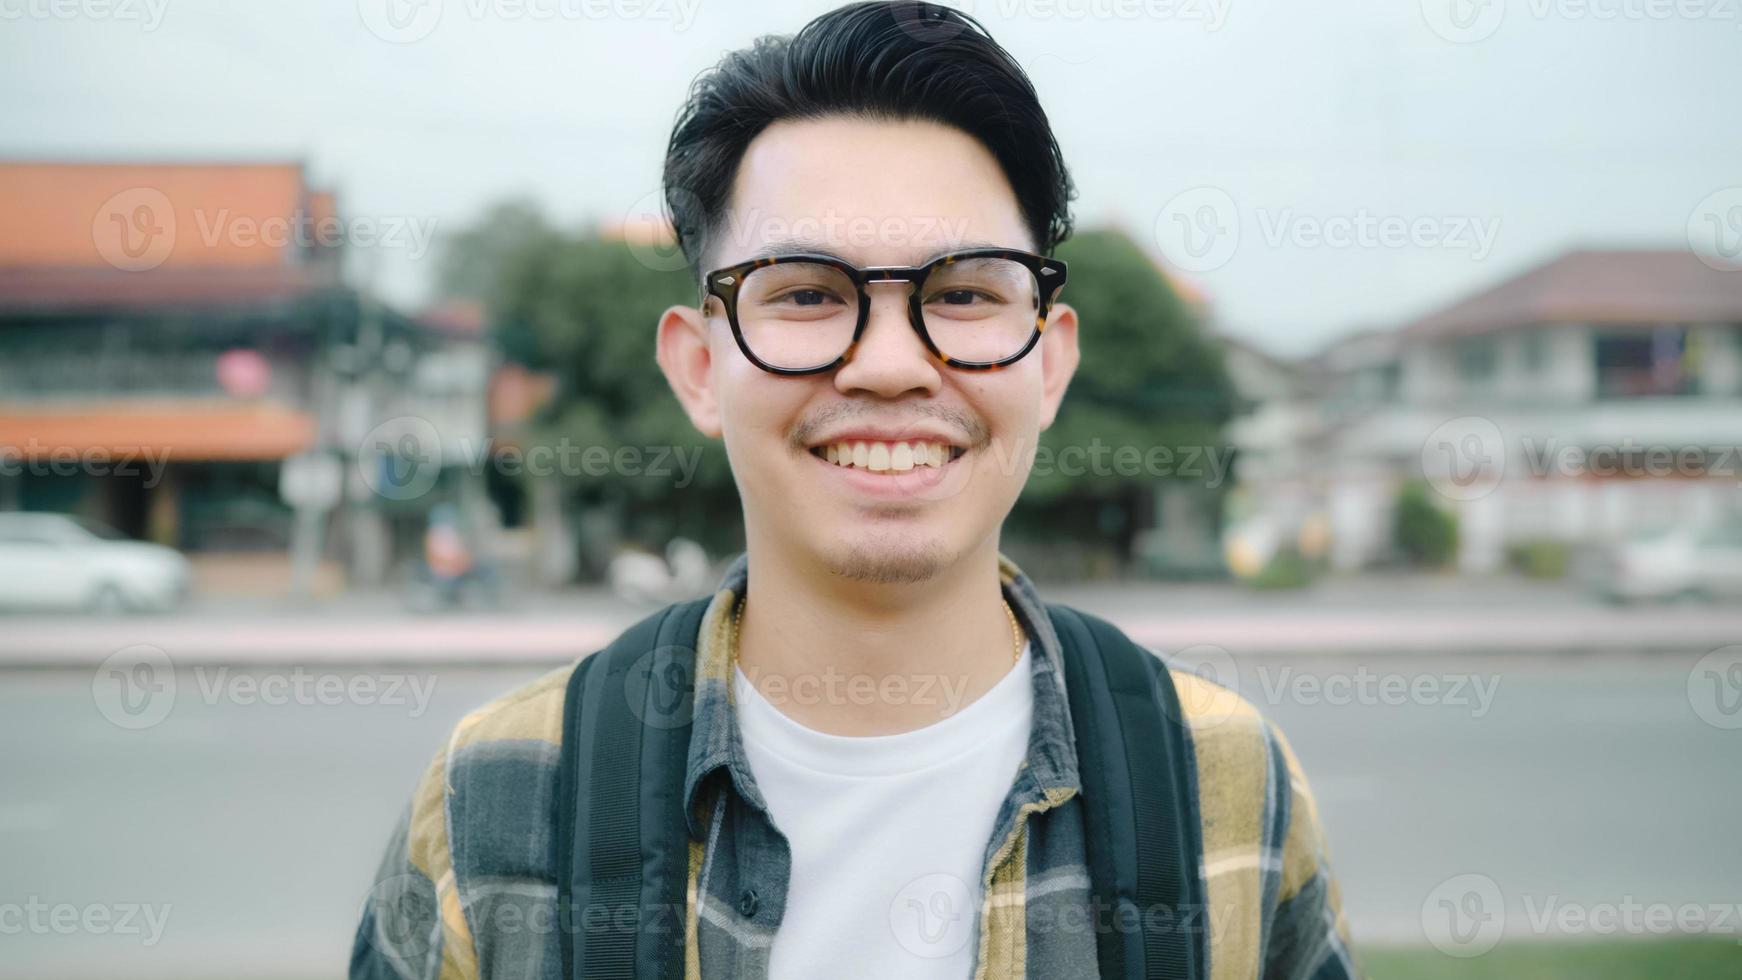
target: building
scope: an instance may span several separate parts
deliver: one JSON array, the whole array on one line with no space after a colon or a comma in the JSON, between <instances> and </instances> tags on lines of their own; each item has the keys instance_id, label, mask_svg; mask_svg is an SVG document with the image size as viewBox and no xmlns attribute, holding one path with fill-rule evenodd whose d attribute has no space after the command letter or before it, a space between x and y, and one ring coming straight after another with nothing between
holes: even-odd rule
<instances>
[{"instance_id":1,"label":"building","mask_svg":"<svg viewBox=\"0 0 1742 980\"><path fill-rule=\"evenodd\" d=\"M372 493L389 448L368 436L400 414L435 420L441 466L463 461L462 442L483 437L481 338L425 328L348 285L342 268L350 231L333 193L311 185L295 162L211 164L0 162L0 337L0 508L72 512L197 555L279 556L279 578L290 576L289 554L340 561L354 577L378 581L394 561L396 514L429 507L431 494Z\"/></svg>"},{"instance_id":2,"label":"building","mask_svg":"<svg viewBox=\"0 0 1742 980\"><path fill-rule=\"evenodd\" d=\"M1674 522L1704 523L1727 519L1736 507L1742 437L1742 273L1719 271L1684 250L1574 251L1392 331L1359 335L1327 349L1311 366L1319 401L1306 456L1256 479L1262 485L1292 480L1312 487L1329 522L1332 565L1349 570L1389 560L1391 506L1403 481L1423 478L1460 520L1459 567L1477 573L1501 568L1508 545L1544 539L1576 545L1599 544Z\"/></svg>"}]
</instances>

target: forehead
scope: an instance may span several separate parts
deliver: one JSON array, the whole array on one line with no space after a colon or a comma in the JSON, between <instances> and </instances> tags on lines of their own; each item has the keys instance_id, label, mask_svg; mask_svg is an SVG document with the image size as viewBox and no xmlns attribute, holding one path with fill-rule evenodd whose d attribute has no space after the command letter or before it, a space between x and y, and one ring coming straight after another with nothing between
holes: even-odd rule
<instances>
[{"instance_id":1,"label":"forehead","mask_svg":"<svg viewBox=\"0 0 1742 980\"><path fill-rule=\"evenodd\" d=\"M962 130L929 121L829 118L781 121L768 127L749 144L738 168L725 220L714 241L715 264L724 265L762 255L801 250L826 251L861 265L919 264L945 251L986 245L1028 249L1035 247L1007 178L989 150Z\"/></svg>"}]
</instances>

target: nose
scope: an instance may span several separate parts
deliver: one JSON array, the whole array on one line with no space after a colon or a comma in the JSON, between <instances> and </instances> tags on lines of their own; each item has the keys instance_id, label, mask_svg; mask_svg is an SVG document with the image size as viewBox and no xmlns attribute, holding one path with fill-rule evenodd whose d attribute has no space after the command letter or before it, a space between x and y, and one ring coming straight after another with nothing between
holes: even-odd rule
<instances>
[{"instance_id":1,"label":"nose","mask_svg":"<svg viewBox=\"0 0 1742 980\"><path fill-rule=\"evenodd\" d=\"M909 318L908 293L914 286L904 282L870 282L866 288L869 309L866 327L846 362L835 373L835 385L842 394L865 393L892 398L914 393L935 395L941 386L940 362L926 347Z\"/></svg>"}]
</instances>

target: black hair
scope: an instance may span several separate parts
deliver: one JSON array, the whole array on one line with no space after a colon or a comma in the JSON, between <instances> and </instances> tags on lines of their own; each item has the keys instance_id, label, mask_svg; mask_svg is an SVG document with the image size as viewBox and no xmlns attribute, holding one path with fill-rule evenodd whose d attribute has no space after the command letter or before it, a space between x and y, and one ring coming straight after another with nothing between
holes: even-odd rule
<instances>
[{"instance_id":1,"label":"black hair","mask_svg":"<svg viewBox=\"0 0 1742 980\"><path fill-rule=\"evenodd\" d=\"M1017 62L969 14L937 4L907 0L877 0L846 5L815 18L793 36L767 35L728 55L696 79L674 125L662 173L667 212L693 275L699 276L702 257L712 236L722 224L739 163L750 142L769 125L780 120L844 116L876 119L933 121L959 129L983 143L1002 168L1039 252L1048 254L1072 233L1069 201L1076 195L1061 152L1032 83Z\"/></svg>"}]
</instances>

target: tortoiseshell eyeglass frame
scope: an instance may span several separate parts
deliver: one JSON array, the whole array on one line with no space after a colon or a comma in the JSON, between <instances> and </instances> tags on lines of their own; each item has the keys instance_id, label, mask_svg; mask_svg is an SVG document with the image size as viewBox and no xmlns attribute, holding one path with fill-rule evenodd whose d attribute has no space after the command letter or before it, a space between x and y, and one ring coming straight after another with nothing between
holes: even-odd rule
<instances>
[{"instance_id":1,"label":"tortoiseshell eyeglass frame","mask_svg":"<svg viewBox=\"0 0 1742 980\"><path fill-rule=\"evenodd\" d=\"M991 371L1018 362L1036 346L1045 328L1048 314L1068 276L1065 262L1024 251L1000 248L975 248L946 254L919 266L857 267L829 254L792 253L750 260L710 272L703 278L701 304L705 315L708 296L720 299L738 347L748 360L764 371L783 376L800 376L828 372L851 360L868 322L871 301L864 288L871 282L912 282L908 300L910 324L929 351L947 366L966 371ZM794 262L822 264L839 270L853 282L858 294L858 317L852 337L843 353L830 362L802 368L787 368L769 364L757 356L746 341L738 321L737 293L748 274L763 267ZM975 258L1003 258L1023 264L1036 277L1038 302L1034 329L1017 353L995 361L962 361L942 353L925 327L920 292L921 283L938 267Z\"/></svg>"}]
</instances>

